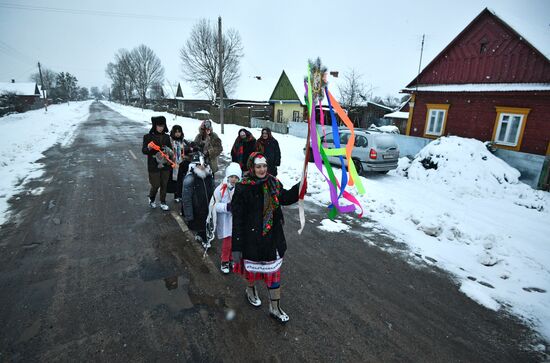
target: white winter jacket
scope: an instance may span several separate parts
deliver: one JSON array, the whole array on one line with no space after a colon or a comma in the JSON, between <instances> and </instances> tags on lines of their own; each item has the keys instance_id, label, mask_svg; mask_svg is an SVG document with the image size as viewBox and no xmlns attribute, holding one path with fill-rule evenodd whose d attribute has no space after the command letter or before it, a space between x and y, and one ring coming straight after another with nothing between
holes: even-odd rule
<instances>
[{"instance_id":1,"label":"white winter jacket","mask_svg":"<svg viewBox=\"0 0 550 363\"><path fill-rule=\"evenodd\" d=\"M214 192L213 197L216 201L214 207L217 215L216 222L216 234L218 239L222 239L226 237L231 236L232 232L232 213L227 210L227 206L231 201L235 188L226 183L222 183L216 188Z\"/></svg>"},{"instance_id":2,"label":"white winter jacket","mask_svg":"<svg viewBox=\"0 0 550 363\"><path fill-rule=\"evenodd\" d=\"M232 235L232 212L227 210L227 205L231 202L233 194L235 190L235 186L231 186L227 180L230 175L235 175L241 178L241 172L239 164L231 163L226 169L226 176L221 184L216 187L209 204L209 213L207 219L207 237L209 241L214 240L213 231L214 229L219 240Z\"/></svg>"}]
</instances>

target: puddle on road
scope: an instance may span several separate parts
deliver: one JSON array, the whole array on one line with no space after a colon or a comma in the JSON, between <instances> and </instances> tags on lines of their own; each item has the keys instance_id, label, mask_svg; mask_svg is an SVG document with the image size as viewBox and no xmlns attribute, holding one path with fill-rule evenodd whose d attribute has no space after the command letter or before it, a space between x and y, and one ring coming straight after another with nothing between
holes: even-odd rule
<instances>
[{"instance_id":1,"label":"puddle on road","mask_svg":"<svg viewBox=\"0 0 550 363\"><path fill-rule=\"evenodd\" d=\"M127 289L133 291L138 301L151 308L154 308L160 305L164 305L173 313L177 313L183 310L190 309L194 307L188 292L189 288L189 280L181 276L172 276L157 280L153 280L147 281L135 280L131 283L127 285Z\"/></svg>"}]
</instances>

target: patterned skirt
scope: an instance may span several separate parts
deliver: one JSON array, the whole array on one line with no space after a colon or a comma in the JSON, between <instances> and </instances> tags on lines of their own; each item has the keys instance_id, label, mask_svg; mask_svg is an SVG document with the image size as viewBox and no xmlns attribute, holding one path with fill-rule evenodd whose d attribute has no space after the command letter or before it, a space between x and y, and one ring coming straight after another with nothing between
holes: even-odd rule
<instances>
[{"instance_id":1,"label":"patterned skirt","mask_svg":"<svg viewBox=\"0 0 550 363\"><path fill-rule=\"evenodd\" d=\"M281 279L281 270L279 269L272 273L251 272L245 269L243 258L239 263L233 265L233 272L241 275L249 282L253 282L263 280L269 288L274 284L279 284Z\"/></svg>"}]
</instances>

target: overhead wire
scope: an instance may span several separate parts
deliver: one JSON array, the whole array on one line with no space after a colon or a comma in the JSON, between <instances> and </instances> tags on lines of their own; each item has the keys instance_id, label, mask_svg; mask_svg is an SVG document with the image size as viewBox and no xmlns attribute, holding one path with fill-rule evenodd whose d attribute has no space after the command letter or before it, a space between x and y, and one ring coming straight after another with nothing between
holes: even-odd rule
<instances>
[{"instance_id":1,"label":"overhead wire","mask_svg":"<svg viewBox=\"0 0 550 363\"><path fill-rule=\"evenodd\" d=\"M113 17L128 18L138 19L155 20L178 21L193 21L198 19L189 17L177 17L157 15L147 14L141 14L120 12L84 9L76 9L52 7L28 5L0 2L0 8L34 11L47 12L71 14L76 15L89 15Z\"/></svg>"}]
</instances>

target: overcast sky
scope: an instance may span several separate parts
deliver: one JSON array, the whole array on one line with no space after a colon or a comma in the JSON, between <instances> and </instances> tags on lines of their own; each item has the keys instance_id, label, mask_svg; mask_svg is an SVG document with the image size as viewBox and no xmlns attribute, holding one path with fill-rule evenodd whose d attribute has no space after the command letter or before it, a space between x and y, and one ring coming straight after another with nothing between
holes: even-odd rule
<instances>
[{"instance_id":1,"label":"overcast sky","mask_svg":"<svg viewBox=\"0 0 550 363\"><path fill-rule=\"evenodd\" d=\"M110 85L104 69L119 48L130 49L142 43L153 49L163 64L167 81L184 80L178 53L198 19L206 18L215 23L218 16L222 16L224 29L235 28L241 35L245 55L241 63L241 77L236 93L229 96L245 99L267 100L284 68L293 83L299 88L306 70L308 58L320 57L328 69L344 72L354 69L363 76L363 81L374 88L374 94L400 96L398 92L417 75L422 34L426 36L422 66L428 64L462 29L486 7L515 19L515 23L539 30L539 38L550 45L550 0L517 0L359 1L344 0L322 1L277 0L273 1L180 1L103 0L87 1L60 0L44 1L9 0L0 2L0 81L28 81L30 74L37 70L36 61L55 71L68 71L77 77L82 87ZM185 98L196 98L189 85L184 85ZM336 95L338 79L330 77L329 86Z\"/></svg>"}]
</instances>

